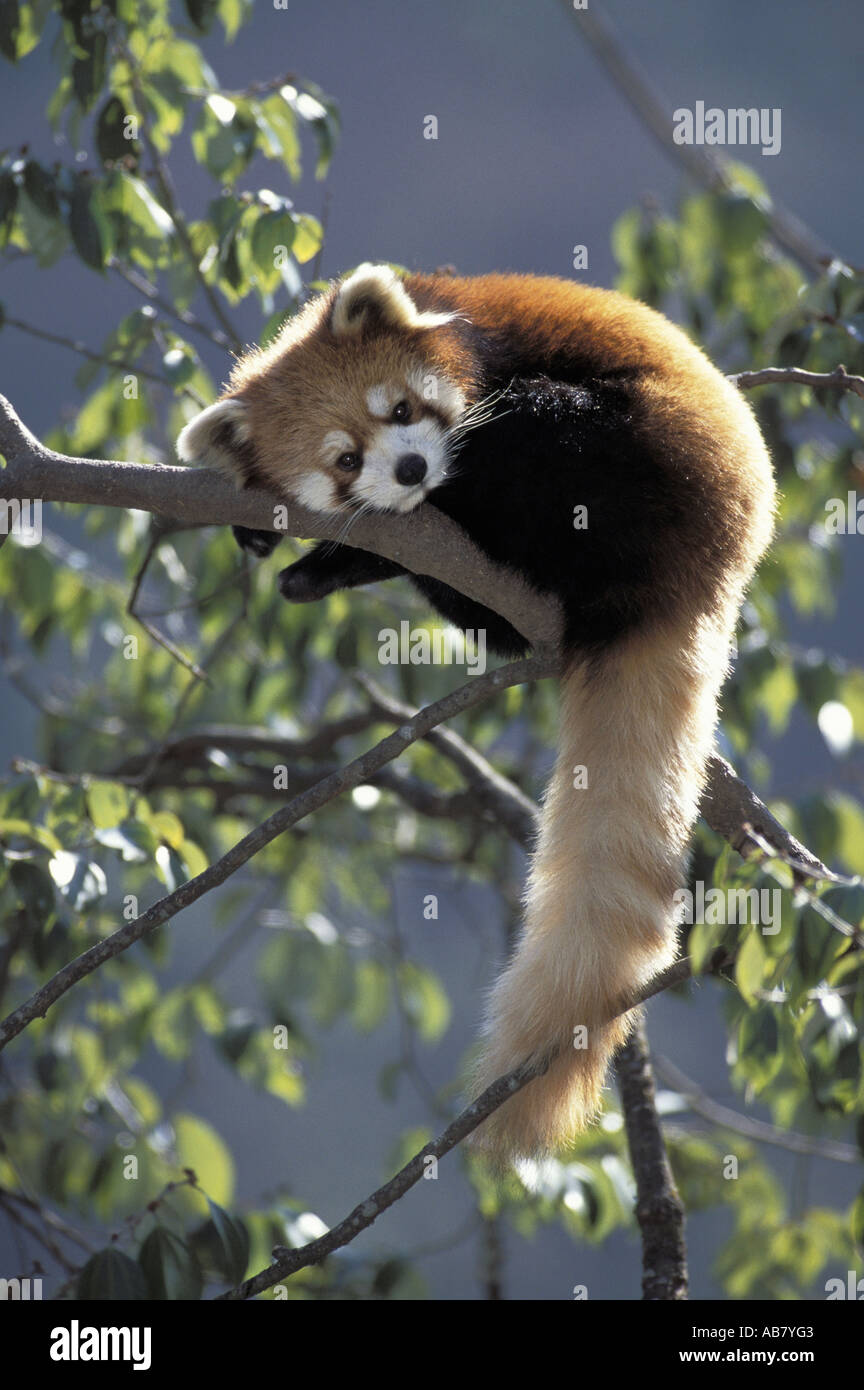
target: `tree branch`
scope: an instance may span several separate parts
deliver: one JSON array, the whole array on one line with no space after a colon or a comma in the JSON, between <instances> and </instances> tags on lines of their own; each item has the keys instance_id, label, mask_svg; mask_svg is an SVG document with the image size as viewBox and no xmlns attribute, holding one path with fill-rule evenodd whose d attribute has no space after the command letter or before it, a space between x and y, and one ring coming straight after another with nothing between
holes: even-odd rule
<instances>
[{"instance_id":1,"label":"tree branch","mask_svg":"<svg viewBox=\"0 0 864 1390\"><path fill-rule=\"evenodd\" d=\"M7 468L0 473L0 499L23 498L140 509L192 526L239 524L254 529L274 529L274 507L284 513L285 535L338 540L344 528L344 516L320 514L257 490L238 490L213 470L74 458L48 449L25 428L9 402L0 395L0 451L7 459ZM433 506L422 506L412 513L360 515L352 523L352 544L385 556L416 573L429 575L455 587L506 617L531 643L536 655L550 657L556 646L562 620L555 604L532 591L519 577L490 561L472 544L461 529Z\"/></svg>"},{"instance_id":2,"label":"tree branch","mask_svg":"<svg viewBox=\"0 0 864 1390\"><path fill-rule=\"evenodd\" d=\"M772 367L739 373L728 378L741 389L749 389L764 385L797 383L817 389L828 389L848 391L864 399L864 377L849 374L843 365L838 365L831 373L818 373L795 367L784 368Z\"/></svg>"},{"instance_id":3,"label":"tree branch","mask_svg":"<svg viewBox=\"0 0 864 1390\"><path fill-rule=\"evenodd\" d=\"M686 1299L688 1282L686 1248L684 1229L685 1213L670 1167L655 1102L655 1091L649 1051L643 1021L638 1018L629 1038L616 1056L616 1073L625 1121L629 1152L637 1189L636 1217L642 1234L643 1252L643 1299L651 1301L680 1301Z\"/></svg>"},{"instance_id":4,"label":"tree branch","mask_svg":"<svg viewBox=\"0 0 864 1390\"><path fill-rule=\"evenodd\" d=\"M715 1126L736 1132L753 1141L772 1145L799 1154L818 1157L846 1163L860 1164L861 1153L857 1146L833 1139L821 1139L795 1132L783 1130L770 1123L732 1109L719 1103L666 1057L657 1057L654 1066L657 1074L663 1082L681 1095L686 1101L689 1109Z\"/></svg>"},{"instance_id":5,"label":"tree branch","mask_svg":"<svg viewBox=\"0 0 864 1390\"><path fill-rule=\"evenodd\" d=\"M713 192L729 191L738 185L729 158L713 148L675 144L672 137L672 105L658 95L640 67L621 47L612 27L597 7L575 10L570 0L562 0L570 16L579 24L585 38L603 65L619 92L660 146L695 182ZM794 214L772 198L766 213L772 238L809 273L821 274L832 259L839 259L828 245L824 242Z\"/></svg>"},{"instance_id":6,"label":"tree branch","mask_svg":"<svg viewBox=\"0 0 864 1390\"><path fill-rule=\"evenodd\" d=\"M351 1213L323 1236L296 1250L277 1246L273 1252L275 1263L235 1288L219 1296L219 1300L241 1300L256 1296L301 1269L320 1262L330 1254L351 1242L423 1177L430 1158L439 1159L454 1148L507 1100L538 1076L543 1074L554 1059L554 1053L544 1064L529 1066L525 1064L498 1078L436 1138L423 1147L400 1171L353 1209ZM692 973L690 960L681 960L660 975L629 1001L627 1009L636 1007L662 990L690 978ZM712 971L725 965L727 958L718 952Z\"/></svg>"},{"instance_id":7,"label":"tree branch","mask_svg":"<svg viewBox=\"0 0 864 1390\"><path fill-rule=\"evenodd\" d=\"M400 755L410 745L440 723L470 708L497 691L551 674L548 664L536 657L508 664L475 678L424 709L368 751L296 796L233 846L224 856L108 937L101 940L63 967L49 982L0 1023L0 1051L36 1017L44 1017L50 1007L82 979L222 883L275 838L338 795L368 781L374 773Z\"/></svg>"},{"instance_id":8,"label":"tree branch","mask_svg":"<svg viewBox=\"0 0 864 1390\"><path fill-rule=\"evenodd\" d=\"M138 363L107 356L91 349L83 341L62 336L7 315L4 320L4 326L10 326L39 339L68 349L109 369L129 375L143 378L170 390L169 384L164 377ZM190 388L184 387L181 393L189 397L200 410L206 403L198 393Z\"/></svg>"}]
</instances>

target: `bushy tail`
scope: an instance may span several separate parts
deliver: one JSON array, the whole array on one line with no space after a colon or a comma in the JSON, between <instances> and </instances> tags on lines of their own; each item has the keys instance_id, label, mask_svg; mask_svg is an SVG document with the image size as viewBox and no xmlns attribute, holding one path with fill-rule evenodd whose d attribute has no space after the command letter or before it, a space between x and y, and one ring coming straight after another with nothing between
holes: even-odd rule
<instances>
[{"instance_id":1,"label":"bushy tail","mask_svg":"<svg viewBox=\"0 0 864 1390\"><path fill-rule=\"evenodd\" d=\"M503 1105L477 1132L477 1142L500 1160L555 1150L595 1118L611 1057L630 1032L632 1015L608 1023L623 998L628 998L676 957L673 893L684 881L688 841L695 822L717 716L717 695L726 671L734 611L640 634L590 664L571 666L562 682L559 754L543 805L540 835L528 882L524 928L512 959L494 987L487 1012L484 1047L474 1079L474 1094L525 1060L557 1054L548 1070Z\"/></svg>"}]
</instances>

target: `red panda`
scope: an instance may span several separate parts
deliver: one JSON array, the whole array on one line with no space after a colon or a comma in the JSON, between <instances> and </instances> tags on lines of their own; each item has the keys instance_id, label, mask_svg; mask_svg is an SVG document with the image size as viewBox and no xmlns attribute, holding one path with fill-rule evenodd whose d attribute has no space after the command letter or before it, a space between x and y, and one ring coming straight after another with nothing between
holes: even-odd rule
<instances>
[{"instance_id":1,"label":"red panda","mask_svg":"<svg viewBox=\"0 0 864 1390\"><path fill-rule=\"evenodd\" d=\"M271 345L238 361L224 396L188 424L178 439L179 456L220 466L239 481L348 518L362 509L408 511L427 501L451 517L484 552L560 604L563 621L559 746L529 873L523 931L489 998L475 1090L528 1059L552 1064L483 1123L478 1139L500 1159L543 1154L562 1145L596 1116L610 1060L629 1032L633 1015L614 1018L619 1007L676 957L675 889L682 885L739 608L773 528L774 486L768 454L750 407L700 350L664 316L619 294L552 278L493 274L475 278L412 274L403 279L386 266L366 264L307 304ZM368 552L322 542L279 576L284 597L299 602L404 572L398 565ZM485 629L490 647L512 657L529 645L505 620L436 580L422 574L410 578L444 617L464 628ZM257 554L270 553L277 535L234 528L240 543Z\"/></svg>"}]
</instances>

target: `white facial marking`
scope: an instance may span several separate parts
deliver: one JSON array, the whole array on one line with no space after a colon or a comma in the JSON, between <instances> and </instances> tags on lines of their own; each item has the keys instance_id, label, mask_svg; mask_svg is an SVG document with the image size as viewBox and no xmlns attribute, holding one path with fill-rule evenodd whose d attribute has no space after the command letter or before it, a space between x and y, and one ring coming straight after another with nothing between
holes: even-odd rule
<instances>
[{"instance_id":1,"label":"white facial marking","mask_svg":"<svg viewBox=\"0 0 864 1390\"><path fill-rule=\"evenodd\" d=\"M337 505L331 480L326 474L318 470L314 470L301 475L291 489L296 501L314 511L327 512L337 510Z\"/></svg>"},{"instance_id":2,"label":"white facial marking","mask_svg":"<svg viewBox=\"0 0 864 1390\"><path fill-rule=\"evenodd\" d=\"M325 462L332 464L343 454L347 452L356 452L356 446L351 435L341 430L332 430L324 437L321 447L321 455Z\"/></svg>"},{"instance_id":3,"label":"white facial marking","mask_svg":"<svg viewBox=\"0 0 864 1390\"><path fill-rule=\"evenodd\" d=\"M456 422L464 412L466 405L465 396L461 389L446 378L430 370L420 367L409 370L406 378L411 389L420 400L436 406L442 410L452 423Z\"/></svg>"},{"instance_id":4,"label":"white facial marking","mask_svg":"<svg viewBox=\"0 0 864 1390\"><path fill-rule=\"evenodd\" d=\"M374 417L386 420L390 415L394 406L398 400L398 396L394 389L385 385L378 385L369 389L366 396L366 403L370 414Z\"/></svg>"},{"instance_id":5,"label":"white facial marking","mask_svg":"<svg viewBox=\"0 0 864 1390\"><path fill-rule=\"evenodd\" d=\"M412 510L421 503L429 491L444 482L448 459L446 435L437 419L427 417L412 424L383 424L374 432L365 451L363 467L352 489L352 496L370 502L375 508L404 512ZM422 482L409 486L399 483L394 472L399 459L408 454L419 454L426 460L427 472Z\"/></svg>"}]
</instances>

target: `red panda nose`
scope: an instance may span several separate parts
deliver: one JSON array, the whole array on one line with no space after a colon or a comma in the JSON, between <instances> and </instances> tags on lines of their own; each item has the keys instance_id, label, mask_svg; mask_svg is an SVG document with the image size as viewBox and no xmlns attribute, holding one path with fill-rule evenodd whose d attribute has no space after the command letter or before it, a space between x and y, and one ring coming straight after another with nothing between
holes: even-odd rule
<instances>
[{"instance_id":1,"label":"red panda nose","mask_svg":"<svg viewBox=\"0 0 864 1390\"><path fill-rule=\"evenodd\" d=\"M401 484L408 486L416 485L423 481L427 472L427 461L420 455L415 453L404 455L398 459L395 468L395 478Z\"/></svg>"}]
</instances>

